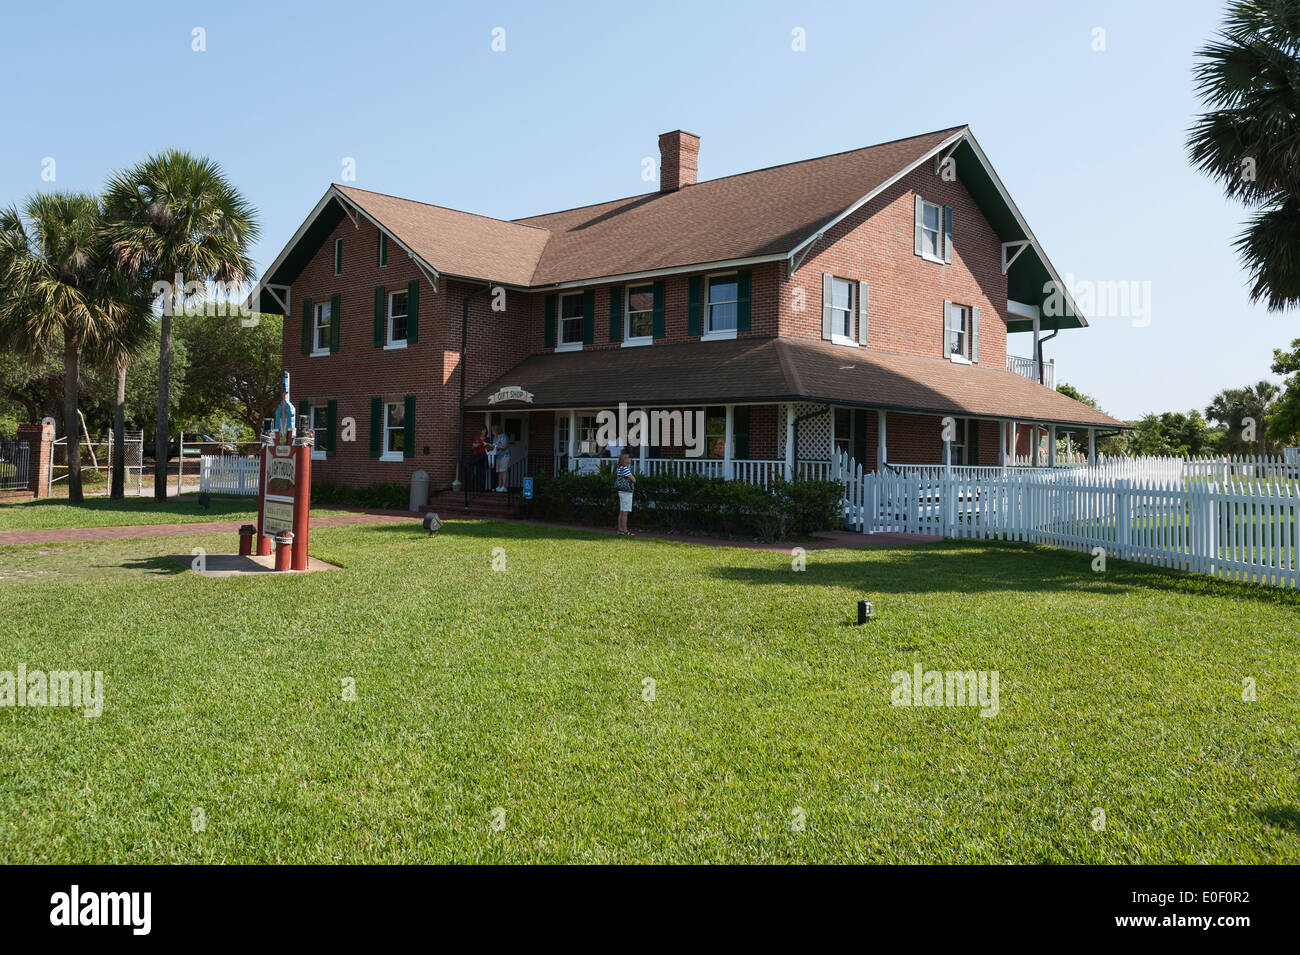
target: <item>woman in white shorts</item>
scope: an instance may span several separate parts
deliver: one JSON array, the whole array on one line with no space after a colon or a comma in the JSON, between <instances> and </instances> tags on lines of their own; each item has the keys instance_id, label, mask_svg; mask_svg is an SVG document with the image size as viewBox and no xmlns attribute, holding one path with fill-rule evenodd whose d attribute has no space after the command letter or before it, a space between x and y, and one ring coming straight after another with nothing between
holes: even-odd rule
<instances>
[{"instance_id":1,"label":"woman in white shorts","mask_svg":"<svg viewBox=\"0 0 1300 955\"><path fill-rule=\"evenodd\" d=\"M618 533L631 537L628 527L628 516L633 506L633 495L636 481L636 477L632 472L630 454L625 450L619 455L615 479L615 488L619 497Z\"/></svg>"}]
</instances>

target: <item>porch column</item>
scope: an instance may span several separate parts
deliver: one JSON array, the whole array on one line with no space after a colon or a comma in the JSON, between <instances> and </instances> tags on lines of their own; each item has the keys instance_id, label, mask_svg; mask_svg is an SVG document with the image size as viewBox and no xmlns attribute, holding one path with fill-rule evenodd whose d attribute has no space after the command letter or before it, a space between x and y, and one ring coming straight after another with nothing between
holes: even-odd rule
<instances>
[{"instance_id":1,"label":"porch column","mask_svg":"<svg viewBox=\"0 0 1300 955\"><path fill-rule=\"evenodd\" d=\"M568 443L567 453L568 459L568 466L570 470L574 470L576 465L576 439L577 417L576 409L570 409L569 414Z\"/></svg>"},{"instance_id":2,"label":"porch column","mask_svg":"<svg viewBox=\"0 0 1300 955\"><path fill-rule=\"evenodd\" d=\"M1031 466L1038 467L1040 463L1039 444L1039 436L1038 438L1039 427L1039 423L1033 423L1030 430L1031 438Z\"/></svg>"},{"instance_id":3,"label":"porch column","mask_svg":"<svg viewBox=\"0 0 1300 955\"><path fill-rule=\"evenodd\" d=\"M1007 443L1010 462L1013 466L1017 464L1018 444L1018 422L1013 419L1008 422Z\"/></svg>"},{"instance_id":4,"label":"porch column","mask_svg":"<svg viewBox=\"0 0 1300 955\"><path fill-rule=\"evenodd\" d=\"M725 424L724 445L723 476L725 480L733 480L733 451L734 429L734 405L728 403L725 407Z\"/></svg>"},{"instance_id":5,"label":"porch column","mask_svg":"<svg viewBox=\"0 0 1300 955\"><path fill-rule=\"evenodd\" d=\"M1008 422L1004 421L999 422L999 466L1005 468L1007 464L1007 446Z\"/></svg>"},{"instance_id":6,"label":"porch column","mask_svg":"<svg viewBox=\"0 0 1300 955\"><path fill-rule=\"evenodd\" d=\"M1056 459L1057 429L1055 424L1048 425L1048 467L1055 467L1057 462Z\"/></svg>"},{"instance_id":7,"label":"porch column","mask_svg":"<svg viewBox=\"0 0 1300 955\"><path fill-rule=\"evenodd\" d=\"M877 446L877 470L882 470L887 461L887 418L885 410L877 410L878 427Z\"/></svg>"},{"instance_id":8,"label":"porch column","mask_svg":"<svg viewBox=\"0 0 1300 955\"><path fill-rule=\"evenodd\" d=\"M639 473L644 474L646 473L649 454L649 436L650 430L649 409L643 407L641 410L642 417L641 438L638 457L639 463Z\"/></svg>"},{"instance_id":9,"label":"porch column","mask_svg":"<svg viewBox=\"0 0 1300 955\"><path fill-rule=\"evenodd\" d=\"M795 452L795 406L793 402L788 402L786 406L785 475L785 480L793 480Z\"/></svg>"},{"instance_id":10,"label":"porch column","mask_svg":"<svg viewBox=\"0 0 1300 955\"><path fill-rule=\"evenodd\" d=\"M1091 467L1096 465L1096 428L1088 428L1088 464Z\"/></svg>"},{"instance_id":11,"label":"porch column","mask_svg":"<svg viewBox=\"0 0 1300 955\"><path fill-rule=\"evenodd\" d=\"M951 469L951 441L945 437L943 440L943 445L942 460L943 466L947 469Z\"/></svg>"}]
</instances>

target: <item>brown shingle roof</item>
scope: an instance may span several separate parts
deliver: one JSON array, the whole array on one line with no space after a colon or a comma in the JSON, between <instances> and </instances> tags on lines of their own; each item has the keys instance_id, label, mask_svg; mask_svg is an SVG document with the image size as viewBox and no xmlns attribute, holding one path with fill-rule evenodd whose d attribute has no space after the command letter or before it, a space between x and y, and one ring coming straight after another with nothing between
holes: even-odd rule
<instances>
[{"instance_id":1,"label":"brown shingle roof","mask_svg":"<svg viewBox=\"0 0 1300 955\"><path fill-rule=\"evenodd\" d=\"M551 230L551 235L533 276L534 286L720 261L786 253L836 216L964 127L956 127L878 145L702 182L670 193L654 193L515 221Z\"/></svg>"},{"instance_id":2,"label":"brown shingle roof","mask_svg":"<svg viewBox=\"0 0 1300 955\"><path fill-rule=\"evenodd\" d=\"M621 400L633 406L800 400L923 413L1010 418L1041 423L1112 428L1127 427L1121 421L1019 375L996 369L786 338L743 339L530 356L465 402L468 409L527 407L513 401L489 406L488 397L504 386L517 385L534 394L533 408L597 407L614 409Z\"/></svg>"},{"instance_id":3,"label":"brown shingle roof","mask_svg":"<svg viewBox=\"0 0 1300 955\"><path fill-rule=\"evenodd\" d=\"M550 234L545 228L515 223L336 184L335 188L380 223L442 274L487 279L511 285L528 286Z\"/></svg>"}]
</instances>

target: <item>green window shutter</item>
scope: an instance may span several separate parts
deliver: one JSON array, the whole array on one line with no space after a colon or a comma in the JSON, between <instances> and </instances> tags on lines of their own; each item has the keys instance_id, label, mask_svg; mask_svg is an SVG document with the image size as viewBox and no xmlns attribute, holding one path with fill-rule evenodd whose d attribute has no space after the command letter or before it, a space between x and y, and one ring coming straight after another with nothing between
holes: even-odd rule
<instances>
[{"instance_id":1,"label":"green window shutter","mask_svg":"<svg viewBox=\"0 0 1300 955\"><path fill-rule=\"evenodd\" d=\"M335 451L337 428L337 400L332 399L327 402L326 429L323 449L327 456L333 456Z\"/></svg>"},{"instance_id":2,"label":"green window shutter","mask_svg":"<svg viewBox=\"0 0 1300 955\"><path fill-rule=\"evenodd\" d=\"M555 347L556 341L556 294L548 294L544 299L544 347L550 349Z\"/></svg>"},{"instance_id":3,"label":"green window shutter","mask_svg":"<svg viewBox=\"0 0 1300 955\"><path fill-rule=\"evenodd\" d=\"M738 296L738 319L737 326L738 332L748 332L751 328L751 269L742 269L737 272Z\"/></svg>"},{"instance_id":4,"label":"green window shutter","mask_svg":"<svg viewBox=\"0 0 1300 955\"><path fill-rule=\"evenodd\" d=\"M822 339L831 340L833 336L834 312L832 308L834 279L832 273L822 273L822 292L823 296L822 309Z\"/></svg>"},{"instance_id":5,"label":"green window shutter","mask_svg":"<svg viewBox=\"0 0 1300 955\"><path fill-rule=\"evenodd\" d=\"M339 276L342 272L342 256L343 240L339 238L335 240L334 249L334 274Z\"/></svg>"},{"instance_id":6,"label":"green window shutter","mask_svg":"<svg viewBox=\"0 0 1300 955\"><path fill-rule=\"evenodd\" d=\"M949 265L952 261L953 206L943 206L943 260Z\"/></svg>"},{"instance_id":7,"label":"green window shutter","mask_svg":"<svg viewBox=\"0 0 1300 955\"><path fill-rule=\"evenodd\" d=\"M309 355L313 349L313 314L312 301L309 297L303 300L302 317L302 354Z\"/></svg>"},{"instance_id":8,"label":"green window shutter","mask_svg":"<svg viewBox=\"0 0 1300 955\"><path fill-rule=\"evenodd\" d=\"M622 341L623 317L623 291L621 287L611 287L610 292L610 317L609 334L611 342L618 342Z\"/></svg>"},{"instance_id":9,"label":"green window shutter","mask_svg":"<svg viewBox=\"0 0 1300 955\"><path fill-rule=\"evenodd\" d=\"M750 406L742 405L733 407L733 459L746 460L750 457L749 447L750 441Z\"/></svg>"},{"instance_id":10,"label":"green window shutter","mask_svg":"<svg viewBox=\"0 0 1300 955\"><path fill-rule=\"evenodd\" d=\"M407 344L414 344L418 342L418 326L419 292L420 284L418 280L413 280L408 283L407 316Z\"/></svg>"},{"instance_id":11,"label":"green window shutter","mask_svg":"<svg viewBox=\"0 0 1300 955\"><path fill-rule=\"evenodd\" d=\"M693 336L698 336L702 334L702 294L703 286L701 277L695 276L688 279L688 325L687 334Z\"/></svg>"},{"instance_id":12,"label":"green window shutter","mask_svg":"<svg viewBox=\"0 0 1300 955\"><path fill-rule=\"evenodd\" d=\"M370 447L370 456L374 458L380 458L382 442L383 409L381 397L375 396L371 400Z\"/></svg>"},{"instance_id":13,"label":"green window shutter","mask_svg":"<svg viewBox=\"0 0 1300 955\"><path fill-rule=\"evenodd\" d=\"M383 347L385 338L385 334L387 295L385 286L379 286L375 288L374 303L373 343L375 347Z\"/></svg>"},{"instance_id":14,"label":"green window shutter","mask_svg":"<svg viewBox=\"0 0 1300 955\"><path fill-rule=\"evenodd\" d=\"M971 362L979 363L980 327L980 309L974 306L971 311L972 317L971 344Z\"/></svg>"},{"instance_id":15,"label":"green window shutter","mask_svg":"<svg viewBox=\"0 0 1300 955\"><path fill-rule=\"evenodd\" d=\"M586 289L583 294L583 311L582 340L584 345L590 345L594 343L594 326L595 294L594 289Z\"/></svg>"},{"instance_id":16,"label":"green window shutter","mask_svg":"<svg viewBox=\"0 0 1300 955\"><path fill-rule=\"evenodd\" d=\"M923 237L922 226L924 215L924 201L920 195L916 195L914 207L914 254L919 256L923 254Z\"/></svg>"},{"instance_id":17,"label":"green window shutter","mask_svg":"<svg viewBox=\"0 0 1300 955\"><path fill-rule=\"evenodd\" d=\"M941 356L945 358L949 356L950 341L951 335L951 319L952 303L949 301L943 301L943 333L941 351Z\"/></svg>"},{"instance_id":18,"label":"green window shutter","mask_svg":"<svg viewBox=\"0 0 1300 955\"><path fill-rule=\"evenodd\" d=\"M653 328L652 333L654 339L661 339L666 337L665 307L666 303L666 280L658 280L653 283L653 294L654 298L653 311Z\"/></svg>"},{"instance_id":19,"label":"green window shutter","mask_svg":"<svg viewBox=\"0 0 1300 955\"><path fill-rule=\"evenodd\" d=\"M341 294L333 294L330 301L331 317L331 327L330 352L339 352L341 331Z\"/></svg>"},{"instance_id":20,"label":"green window shutter","mask_svg":"<svg viewBox=\"0 0 1300 955\"><path fill-rule=\"evenodd\" d=\"M388 257L388 242L386 233L380 232L379 235L378 260L378 265L382 267L386 266Z\"/></svg>"},{"instance_id":21,"label":"green window shutter","mask_svg":"<svg viewBox=\"0 0 1300 955\"><path fill-rule=\"evenodd\" d=\"M406 395L404 403L404 425L403 458L410 458L414 457L415 441L415 395Z\"/></svg>"},{"instance_id":22,"label":"green window shutter","mask_svg":"<svg viewBox=\"0 0 1300 955\"><path fill-rule=\"evenodd\" d=\"M869 283L865 280L858 282L858 340L860 345L866 346L868 342L869 312Z\"/></svg>"}]
</instances>

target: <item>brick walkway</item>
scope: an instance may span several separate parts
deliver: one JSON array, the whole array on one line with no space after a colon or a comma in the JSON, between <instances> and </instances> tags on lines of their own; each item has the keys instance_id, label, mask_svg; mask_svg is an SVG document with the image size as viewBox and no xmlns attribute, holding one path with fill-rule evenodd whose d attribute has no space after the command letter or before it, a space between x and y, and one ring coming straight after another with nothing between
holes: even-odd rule
<instances>
[{"instance_id":1,"label":"brick walkway","mask_svg":"<svg viewBox=\"0 0 1300 955\"><path fill-rule=\"evenodd\" d=\"M128 539L163 538L204 534L236 534L241 526L248 522L241 520L218 521L170 524L157 524L14 531L0 532L0 546L49 543L106 541ZM333 527L354 525L405 522L418 522L422 515L393 512L376 512L332 515L313 517L311 527Z\"/></svg>"}]
</instances>

